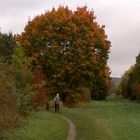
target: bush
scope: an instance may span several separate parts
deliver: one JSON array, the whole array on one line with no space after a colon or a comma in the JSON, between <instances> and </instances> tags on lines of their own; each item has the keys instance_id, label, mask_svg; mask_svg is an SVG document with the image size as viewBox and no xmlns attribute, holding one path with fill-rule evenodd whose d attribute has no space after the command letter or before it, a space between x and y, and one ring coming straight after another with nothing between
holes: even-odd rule
<instances>
[{"instance_id":1,"label":"bush","mask_svg":"<svg viewBox=\"0 0 140 140\"><path fill-rule=\"evenodd\" d=\"M15 99L16 101L15 96L15 87L16 89L13 76L9 68L10 67L5 64L2 64L1 62L0 67L0 131L2 131L9 128L14 127L16 127L18 125L19 121L19 115L15 102L16 104Z\"/></svg>"}]
</instances>

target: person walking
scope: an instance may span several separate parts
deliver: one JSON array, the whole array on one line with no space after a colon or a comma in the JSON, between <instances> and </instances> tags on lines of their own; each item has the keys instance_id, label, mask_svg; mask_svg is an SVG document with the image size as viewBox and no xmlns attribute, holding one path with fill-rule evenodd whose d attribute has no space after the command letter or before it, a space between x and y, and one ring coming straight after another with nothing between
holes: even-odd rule
<instances>
[{"instance_id":1,"label":"person walking","mask_svg":"<svg viewBox=\"0 0 140 140\"><path fill-rule=\"evenodd\" d=\"M60 99L59 94L56 94L55 98L54 99L55 112L59 112L59 105Z\"/></svg>"}]
</instances>

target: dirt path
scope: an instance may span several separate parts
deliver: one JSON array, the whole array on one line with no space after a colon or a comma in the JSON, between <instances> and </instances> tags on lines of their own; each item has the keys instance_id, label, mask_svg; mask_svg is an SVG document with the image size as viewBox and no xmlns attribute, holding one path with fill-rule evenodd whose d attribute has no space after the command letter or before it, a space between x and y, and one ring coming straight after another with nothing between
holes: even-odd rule
<instances>
[{"instance_id":1,"label":"dirt path","mask_svg":"<svg viewBox=\"0 0 140 140\"><path fill-rule=\"evenodd\" d=\"M68 140L75 140L76 133L76 129L75 125L71 120L66 117L62 115L59 115L69 123L69 128L70 126L69 131L69 133L67 139Z\"/></svg>"}]
</instances>

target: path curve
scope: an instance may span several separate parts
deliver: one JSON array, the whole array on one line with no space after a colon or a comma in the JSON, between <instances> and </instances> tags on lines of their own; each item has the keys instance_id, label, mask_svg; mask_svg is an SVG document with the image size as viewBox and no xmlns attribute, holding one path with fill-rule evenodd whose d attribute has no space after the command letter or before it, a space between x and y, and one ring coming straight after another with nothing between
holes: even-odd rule
<instances>
[{"instance_id":1,"label":"path curve","mask_svg":"<svg viewBox=\"0 0 140 140\"><path fill-rule=\"evenodd\" d=\"M60 114L60 116L68 122L69 126L69 133L67 139L68 140L75 140L76 132L76 126L75 125L71 120L64 116Z\"/></svg>"}]
</instances>

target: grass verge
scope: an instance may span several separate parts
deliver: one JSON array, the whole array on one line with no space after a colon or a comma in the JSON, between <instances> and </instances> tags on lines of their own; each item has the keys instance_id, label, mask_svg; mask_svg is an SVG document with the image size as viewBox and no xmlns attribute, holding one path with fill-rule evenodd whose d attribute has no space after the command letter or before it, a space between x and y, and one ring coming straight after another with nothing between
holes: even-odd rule
<instances>
[{"instance_id":1,"label":"grass verge","mask_svg":"<svg viewBox=\"0 0 140 140\"><path fill-rule=\"evenodd\" d=\"M66 121L57 114L55 113L43 111L38 111L37 113L33 113L35 114L30 118L27 120L25 120L21 127L17 130L18 129L12 130L11 130L7 132L2 135L1 136L1 140L66 140L67 134L68 136L68 131L69 127Z\"/></svg>"}]
</instances>

